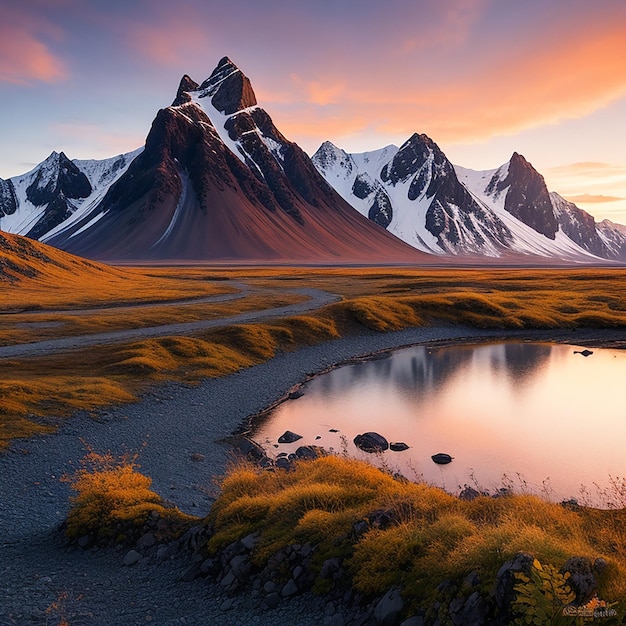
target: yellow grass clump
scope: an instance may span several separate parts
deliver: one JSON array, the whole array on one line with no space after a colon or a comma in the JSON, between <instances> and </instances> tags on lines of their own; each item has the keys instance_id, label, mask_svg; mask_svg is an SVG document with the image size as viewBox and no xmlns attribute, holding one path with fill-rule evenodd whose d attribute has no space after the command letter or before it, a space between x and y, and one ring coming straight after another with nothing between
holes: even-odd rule
<instances>
[{"instance_id":1,"label":"yellow grass clump","mask_svg":"<svg viewBox=\"0 0 626 626\"><path fill-rule=\"evenodd\" d=\"M413 608L436 598L438 585L445 580L460 583L471 572L479 573L484 591L493 586L498 569L519 552L531 553L544 567L559 569L570 557L605 558L609 566L601 578L600 596L608 601L626 601L625 511L604 511L581 507L573 510L529 495L511 495L495 499L484 495L467 503L437 488L397 479L365 462L334 456L296 463L294 471L267 472L245 465L234 467L221 482L221 494L215 503L208 518L216 530L207 547L212 553L251 533L259 533L260 541L252 557L262 567L273 553L294 543L316 545L314 561L319 567L328 557L343 557L355 589L368 596L380 596L397 584ZM382 510L390 523L379 527L375 520ZM365 533L354 534L355 524L367 521Z\"/></svg>"},{"instance_id":2,"label":"yellow grass clump","mask_svg":"<svg viewBox=\"0 0 626 626\"><path fill-rule=\"evenodd\" d=\"M100 540L119 542L126 541L141 533L148 519L165 519L169 523L159 526L164 532L166 527L169 535L178 533L186 526L198 519L182 513L176 508L165 506L161 497L150 489L151 479L139 472L135 456L116 457L111 453L100 454L90 450L83 460L83 467L73 475L65 478L70 484L75 494L72 498L72 506L65 522L65 532L70 539L76 539L85 535L90 535Z\"/></svg>"}]
</instances>

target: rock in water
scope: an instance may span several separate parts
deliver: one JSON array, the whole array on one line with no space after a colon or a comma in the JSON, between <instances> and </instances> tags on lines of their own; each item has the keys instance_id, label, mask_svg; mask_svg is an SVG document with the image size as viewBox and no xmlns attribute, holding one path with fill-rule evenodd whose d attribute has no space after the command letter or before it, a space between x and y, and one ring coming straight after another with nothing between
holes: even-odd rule
<instances>
[{"instance_id":1,"label":"rock in water","mask_svg":"<svg viewBox=\"0 0 626 626\"><path fill-rule=\"evenodd\" d=\"M593 351L586 349L585 349L581 351L574 351L574 354L580 354L584 357L587 357L593 354Z\"/></svg>"},{"instance_id":2,"label":"rock in water","mask_svg":"<svg viewBox=\"0 0 626 626\"><path fill-rule=\"evenodd\" d=\"M302 438L302 436L291 431L287 431L278 438L278 443L292 443Z\"/></svg>"},{"instance_id":3,"label":"rock in water","mask_svg":"<svg viewBox=\"0 0 626 626\"><path fill-rule=\"evenodd\" d=\"M389 448L393 451L399 452L400 451L404 451L408 449L409 449L409 447L406 443L402 442L391 442Z\"/></svg>"},{"instance_id":4,"label":"rock in water","mask_svg":"<svg viewBox=\"0 0 626 626\"><path fill-rule=\"evenodd\" d=\"M365 432L367 433L357 435L353 441L358 448L366 452L371 453L381 452L386 450L389 448L389 444L385 437L375 432Z\"/></svg>"},{"instance_id":5,"label":"rock in water","mask_svg":"<svg viewBox=\"0 0 626 626\"><path fill-rule=\"evenodd\" d=\"M431 456L431 458L436 464L440 464L441 465L450 463L453 459L449 454L443 453L438 453L436 454Z\"/></svg>"}]
</instances>

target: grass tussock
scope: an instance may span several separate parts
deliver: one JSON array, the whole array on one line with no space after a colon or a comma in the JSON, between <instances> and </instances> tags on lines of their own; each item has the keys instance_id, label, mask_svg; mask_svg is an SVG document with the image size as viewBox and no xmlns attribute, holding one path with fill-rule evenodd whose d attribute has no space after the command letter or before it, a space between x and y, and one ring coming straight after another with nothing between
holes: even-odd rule
<instances>
[{"instance_id":1,"label":"grass tussock","mask_svg":"<svg viewBox=\"0 0 626 626\"><path fill-rule=\"evenodd\" d=\"M279 350L288 350L336 337L338 333L332 321L303 316L280 319L274 324L256 324L227 326L194 337L176 336L139 341L126 345L98 346L85 351L28 359L0 362L0 450L13 439L51 432L58 421L81 409L92 410L107 405L133 402L151 384L165 380L196 382L201 379L227 375L267 360Z\"/></svg>"},{"instance_id":2,"label":"grass tussock","mask_svg":"<svg viewBox=\"0 0 626 626\"><path fill-rule=\"evenodd\" d=\"M198 519L187 515L172 507L167 507L161 497L150 489L151 479L139 472L135 454L117 457L110 453L101 454L90 450L83 460L82 467L73 475L65 478L74 492L71 508L65 523L65 530L69 539L77 539L87 534L100 541L124 542L137 538L143 531L148 520L163 519L168 522L159 526L164 530L167 526L168 536L177 534Z\"/></svg>"},{"instance_id":3,"label":"grass tussock","mask_svg":"<svg viewBox=\"0 0 626 626\"><path fill-rule=\"evenodd\" d=\"M558 569L571 557L605 558L609 565L601 581L600 595L608 601L626 601L626 512L580 508L575 510L528 495L513 495L496 499L484 496L469 502L459 500L437 488L397 479L365 462L331 456L297 464L294 471L266 472L244 465L233 468L221 482L221 493L208 516L216 530L207 547L214 552L252 532L261 534L255 557L261 566L276 551L294 543L315 545L318 566L327 558L338 556L344 558L355 588L367 596L383 595L391 586L400 585L407 599L415 605L434 598L439 584L445 580L460 582L470 573L477 572L485 589L491 588L500 565L520 552L532 553L544 566ZM367 520L365 532L355 533L355 524ZM377 524L382 510L389 523Z\"/></svg>"}]
</instances>

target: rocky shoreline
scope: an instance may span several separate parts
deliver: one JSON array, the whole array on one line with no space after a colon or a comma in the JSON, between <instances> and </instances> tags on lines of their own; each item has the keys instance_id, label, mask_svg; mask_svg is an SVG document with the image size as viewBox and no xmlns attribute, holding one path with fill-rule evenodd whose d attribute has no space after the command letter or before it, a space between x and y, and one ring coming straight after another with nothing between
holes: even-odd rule
<instances>
[{"instance_id":1,"label":"rocky shoreline","mask_svg":"<svg viewBox=\"0 0 626 626\"><path fill-rule=\"evenodd\" d=\"M247 419L288 396L290 390L305 379L349 359L417 343L491 341L509 339L564 342L579 346L626 346L626 332L597 330L517 332L487 331L458 327L412 329L385 334L369 332L278 355L268 362L222 379L207 380L195 388L171 383L155 389L135 404L111 408L92 416L81 414L64 424L54 435L16 442L0 458L2 512L0 518L0 624L51 624L63 617L72 625L145 624L234 624L340 624L336 606L308 593L285 598L273 609L258 595L243 593L231 600L220 583L208 584L204 579L182 580L189 569L189 554L181 551L166 556L147 550L134 565L123 565L127 552L108 548L68 549L58 529L69 507L69 486L59 478L76 470L88 447L97 451L138 452L141 471L153 479L153 489L184 511L200 516L206 515L216 494L214 477L223 473L230 459L230 448L223 440L246 425Z\"/></svg>"}]
</instances>

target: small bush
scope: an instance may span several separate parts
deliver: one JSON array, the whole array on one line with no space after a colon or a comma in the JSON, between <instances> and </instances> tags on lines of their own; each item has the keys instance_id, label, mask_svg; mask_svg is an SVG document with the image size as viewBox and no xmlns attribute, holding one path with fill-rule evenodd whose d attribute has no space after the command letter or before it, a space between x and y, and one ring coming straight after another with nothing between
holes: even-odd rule
<instances>
[{"instance_id":1,"label":"small bush","mask_svg":"<svg viewBox=\"0 0 626 626\"><path fill-rule=\"evenodd\" d=\"M107 541L122 537L128 539L141 533L146 522L151 515L169 520L169 533L196 519L186 515L174 508L167 508L160 496L150 489L151 479L137 471L136 456L127 455L117 458L109 452L102 454L90 450L83 460L82 468L73 475L66 478L75 494L71 499L72 505L65 522L66 535L71 539L76 539L84 535L91 535Z\"/></svg>"}]
</instances>

